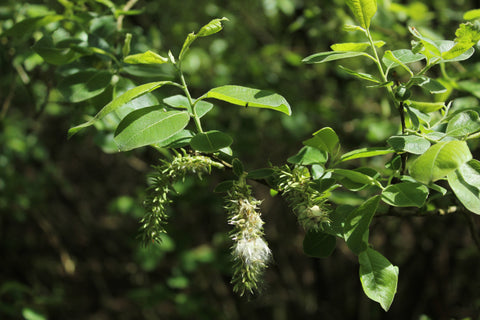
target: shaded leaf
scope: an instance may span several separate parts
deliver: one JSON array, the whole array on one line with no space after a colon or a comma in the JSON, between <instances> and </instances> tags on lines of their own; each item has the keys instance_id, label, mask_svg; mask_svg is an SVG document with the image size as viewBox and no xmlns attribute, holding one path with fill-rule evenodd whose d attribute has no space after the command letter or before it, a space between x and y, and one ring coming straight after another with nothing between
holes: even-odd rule
<instances>
[{"instance_id":1,"label":"shaded leaf","mask_svg":"<svg viewBox=\"0 0 480 320\"><path fill-rule=\"evenodd\" d=\"M306 255L319 258L329 257L334 250L336 245L336 237L332 235L323 232L310 230L306 234L303 241L303 250Z\"/></svg>"},{"instance_id":2,"label":"shaded leaf","mask_svg":"<svg viewBox=\"0 0 480 320\"><path fill-rule=\"evenodd\" d=\"M320 150L328 152L332 154L337 151L339 144L339 139L337 135L334 130L329 127L326 127L321 129L313 134L314 137L302 142L304 145L316 148Z\"/></svg>"},{"instance_id":3,"label":"shaded leaf","mask_svg":"<svg viewBox=\"0 0 480 320\"><path fill-rule=\"evenodd\" d=\"M360 279L364 292L371 299L379 303L385 311L388 311L393 301L397 288L399 270L398 267L392 265L383 255L371 248L369 248L359 255L360 271L359 269Z\"/></svg>"},{"instance_id":4,"label":"shaded leaf","mask_svg":"<svg viewBox=\"0 0 480 320\"><path fill-rule=\"evenodd\" d=\"M190 119L189 115L185 112L173 111L166 112L155 107L149 107L133 111L122 120L115 131L114 139L118 146L120 151L127 151L136 148L161 142L171 137L185 128Z\"/></svg>"},{"instance_id":5,"label":"shaded leaf","mask_svg":"<svg viewBox=\"0 0 480 320\"><path fill-rule=\"evenodd\" d=\"M393 206L400 207L419 207L419 208L423 206L429 194L429 189L424 185L418 183L410 182L403 182L388 186L382 192L382 200L386 203Z\"/></svg>"},{"instance_id":6,"label":"shaded leaf","mask_svg":"<svg viewBox=\"0 0 480 320\"><path fill-rule=\"evenodd\" d=\"M305 146L295 155L287 159L288 162L294 164L305 165L320 164L324 163L328 160L328 156L326 152L307 146Z\"/></svg>"},{"instance_id":7,"label":"shaded leaf","mask_svg":"<svg viewBox=\"0 0 480 320\"><path fill-rule=\"evenodd\" d=\"M434 94L442 93L447 91L447 90L441 83L436 80L435 80L423 75L419 75L421 76L415 76L411 78L411 80L413 84L421 87L429 92L429 93Z\"/></svg>"},{"instance_id":8,"label":"shaded leaf","mask_svg":"<svg viewBox=\"0 0 480 320\"><path fill-rule=\"evenodd\" d=\"M29 18L23 20L15 24L9 29L2 33L2 36L7 36L20 37L26 35L28 35L44 26L54 22L56 22L64 19L64 16L60 15L47 15L45 16Z\"/></svg>"},{"instance_id":9,"label":"shaded leaf","mask_svg":"<svg viewBox=\"0 0 480 320\"><path fill-rule=\"evenodd\" d=\"M86 69L86 70L75 73L66 77L59 83L58 88L64 97L69 101L74 103L90 99L104 92L110 83L112 75L109 71L101 71L94 69Z\"/></svg>"},{"instance_id":10,"label":"shaded leaf","mask_svg":"<svg viewBox=\"0 0 480 320\"><path fill-rule=\"evenodd\" d=\"M349 214L344 223L344 237L349 248L357 255L366 250L367 250L368 246L369 228L370 224L379 204L380 196L377 195L367 200L363 203L355 210Z\"/></svg>"},{"instance_id":11,"label":"shaded leaf","mask_svg":"<svg viewBox=\"0 0 480 320\"><path fill-rule=\"evenodd\" d=\"M425 56L419 53L414 53L410 50L406 49L399 49L401 50L386 51L382 59L382 61L387 68L389 69L400 65L408 71L411 71L405 64L416 62L425 59Z\"/></svg>"},{"instance_id":12,"label":"shaded leaf","mask_svg":"<svg viewBox=\"0 0 480 320\"><path fill-rule=\"evenodd\" d=\"M445 103L443 102L425 102L409 100L407 101L409 105L410 106L418 110L423 113L429 113L437 111L445 107Z\"/></svg>"},{"instance_id":13,"label":"shaded leaf","mask_svg":"<svg viewBox=\"0 0 480 320\"><path fill-rule=\"evenodd\" d=\"M228 147L234 142L231 137L224 133L216 130L212 130L204 133L200 133L194 136L191 140L190 145L193 149L197 151L206 153L210 153L218 151L223 148Z\"/></svg>"},{"instance_id":14,"label":"shaded leaf","mask_svg":"<svg viewBox=\"0 0 480 320\"><path fill-rule=\"evenodd\" d=\"M357 72L353 70L347 68L340 65L340 69L357 78L370 81L381 85L382 86L384 85L376 78L373 75L365 73Z\"/></svg>"}]
</instances>

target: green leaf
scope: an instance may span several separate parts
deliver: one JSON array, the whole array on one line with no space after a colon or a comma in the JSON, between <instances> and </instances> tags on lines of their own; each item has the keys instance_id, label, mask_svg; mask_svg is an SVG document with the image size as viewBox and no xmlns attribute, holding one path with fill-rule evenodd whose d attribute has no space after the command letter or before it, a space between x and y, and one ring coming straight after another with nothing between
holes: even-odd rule
<instances>
[{"instance_id":1,"label":"green leaf","mask_svg":"<svg viewBox=\"0 0 480 320\"><path fill-rule=\"evenodd\" d=\"M472 20L479 19L480 17L480 9L474 9L466 12L463 17L464 20Z\"/></svg>"},{"instance_id":2,"label":"green leaf","mask_svg":"<svg viewBox=\"0 0 480 320\"><path fill-rule=\"evenodd\" d=\"M195 150L200 152L209 153L215 152L223 148L230 146L233 142L232 138L226 134L222 132L216 130L212 130L204 133L200 133L196 135L192 138L190 142L190 146Z\"/></svg>"},{"instance_id":3,"label":"green leaf","mask_svg":"<svg viewBox=\"0 0 480 320\"><path fill-rule=\"evenodd\" d=\"M66 77L59 83L58 88L67 101L74 103L90 99L104 92L110 83L112 75L109 71L101 71L94 69L86 69L70 75Z\"/></svg>"},{"instance_id":4,"label":"green leaf","mask_svg":"<svg viewBox=\"0 0 480 320\"><path fill-rule=\"evenodd\" d=\"M100 110L92 119L87 122L77 126L69 129L68 134L69 137L73 136L75 133L84 128L93 125L97 121L101 119L109 113L114 111L125 104L134 99L152 91L166 84L173 84L169 81L161 81L159 82L153 82L141 85L129 90L123 94L119 96L114 99Z\"/></svg>"},{"instance_id":5,"label":"green leaf","mask_svg":"<svg viewBox=\"0 0 480 320\"><path fill-rule=\"evenodd\" d=\"M334 250L336 245L336 237L332 235L323 232L310 230L306 234L303 241L303 250L306 255L313 257L320 258L324 258L330 256Z\"/></svg>"},{"instance_id":6,"label":"green leaf","mask_svg":"<svg viewBox=\"0 0 480 320\"><path fill-rule=\"evenodd\" d=\"M349 58L360 56L364 56L372 58L371 56L363 52L347 52L333 51L330 51L326 52L322 52L310 55L302 60L303 63L311 64L316 63L323 63L325 62L337 60Z\"/></svg>"},{"instance_id":7,"label":"green leaf","mask_svg":"<svg viewBox=\"0 0 480 320\"><path fill-rule=\"evenodd\" d=\"M424 185L418 183L410 182L403 182L388 186L382 192L382 200L386 203L393 206L400 207L417 207L419 208L423 206L429 194L429 189Z\"/></svg>"},{"instance_id":8,"label":"green leaf","mask_svg":"<svg viewBox=\"0 0 480 320\"><path fill-rule=\"evenodd\" d=\"M333 129L329 127L326 127L321 129L313 134L314 137L302 142L304 145L312 147L320 150L325 151L331 154L335 153L337 151L339 144L339 139L337 135Z\"/></svg>"},{"instance_id":9,"label":"green leaf","mask_svg":"<svg viewBox=\"0 0 480 320\"><path fill-rule=\"evenodd\" d=\"M441 51L438 43L432 39L431 39L420 34L420 33L417 29L413 27L409 27L408 29L412 34L414 36L420 40L426 50L430 51L428 52L421 52L424 53L429 59L432 57L441 57Z\"/></svg>"},{"instance_id":10,"label":"green leaf","mask_svg":"<svg viewBox=\"0 0 480 320\"><path fill-rule=\"evenodd\" d=\"M345 178L357 184L369 186L378 185L379 183L371 176L360 171L334 168L332 172L334 176L340 176L340 181L342 179L341 178Z\"/></svg>"},{"instance_id":11,"label":"green leaf","mask_svg":"<svg viewBox=\"0 0 480 320\"><path fill-rule=\"evenodd\" d=\"M371 19L375 15L377 8L377 0L346 0L347 4L351 10L353 14L362 27L369 30Z\"/></svg>"},{"instance_id":12,"label":"green leaf","mask_svg":"<svg viewBox=\"0 0 480 320\"><path fill-rule=\"evenodd\" d=\"M287 102L285 98L278 94L268 91L233 85L227 85L211 89L199 99L208 98L212 98L224 101L233 104L247 107L264 108L270 109L284 113L291 116L291 111L289 103Z\"/></svg>"},{"instance_id":13,"label":"green leaf","mask_svg":"<svg viewBox=\"0 0 480 320\"><path fill-rule=\"evenodd\" d=\"M413 77L413 73L410 69L406 64L407 63L421 60L425 58L422 54L415 54L409 50L403 49L401 52L397 51L393 52L389 50L386 51L382 59L383 63L389 68L396 66L400 66L408 72ZM401 57L397 57L396 54L401 54ZM406 62L402 61L401 58L406 59Z\"/></svg>"},{"instance_id":14,"label":"green leaf","mask_svg":"<svg viewBox=\"0 0 480 320\"><path fill-rule=\"evenodd\" d=\"M421 137L413 135L407 136L393 136L388 139L387 142L396 152L406 152L414 154L422 154L427 151L431 144L429 141Z\"/></svg>"},{"instance_id":15,"label":"green leaf","mask_svg":"<svg viewBox=\"0 0 480 320\"><path fill-rule=\"evenodd\" d=\"M22 315L25 320L46 320L47 318L42 314L30 308L23 308L22 311Z\"/></svg>"},{"instance_id":16,"label":"green leaf","mask_svg":"<svg viewBox=\"0 0 480 320\"><path fill-rule=\"evenodd\" d=\"M406 102L410 105L409 106L418 110L423 113L429 113L437 111L445 107L445 103L443 102L425 102L409 100Z\"/></svg>"},{"instance_id":17,"label":"green leaf","mask_svg":"<svg viewBox=\"0 0 480 320\"><path fill-rule=\"evenodd\" d=\"M220 19L215 19L211 20L208 24L204 25L197 34L193 32L188 35L182 47L181 51L179 55L179 60L182 61L184 56L188 51L191 45L197 38L202 37L208 36L216 33L222 30L223 27L221 22L229 20L224 17Z\"/></svg>"},{"instance_id":18,"label":"green leaf","mask_svg":"<svg viewBox=\"0 0 480 320\"><path fill-rule=\"evenodd\" d=\"M382 59L382 61L387 68L390 69L400 65L404 68L409 72L411 72L409 68L405 64L416 62L425 59L425 56L419 53L414 53L410 50L406 49L399 49L401 50L386 51Z\"/></svg>"},{"instance_id":19,"label":"green leaf","mask_svg":"<svg viewBox=\"0 0 480 320\"><path fill-rule=\"evenodd\" d=\"M476 132L480 130L480 122L478 113L474 111L465 111L467 112L462 112L456 115L449 121L447 126L446 133L448 136L457 137L463 137Z\"/></svg>"},{"instance_id":20,"label":"green leaf","mask_svg":"<svg viewBox=\"0 0 480 320\"><path fill-rule=\"evenodd\" d=\"M468 210L476 214L480 214L480 162L476 160L472 160L463 165L455 171L449 173L447 176L448 183L458 199Z\"/></svg>"},{"instance_id":21,"label":"green leaf","mask_svg":"<svg viewBox=\"0 0 480 320\"><path fill-rule=\"evenodd\" d=\"M358 255L359 254L368 249L369 226L376 211L381 197L377 195L367 200L363 203L355 210L348 215L344 223L344 237L348 246L352 252Z\"/></svg>"},{"instance_id":22,"label":"green leaf","mask_svg":"<svg viewBox=\"0 0 480 320\"><path fill-rule=\"evenodd\" d=\"M173 95L175 96L168 97L163 99L163 102L168 105L175 108L187 109L189 102L188 98L182 95ZM213 108L213 104L209 102L200 100L195 103L195 109L196 115L200 118L204 116L207 113Z\"/></svg>"},{"instance_id":23,"label":"green leaf","mask_svg":"<svg viewBox=\"0 0 480 320\"><path fill-rule=\"evenodd\" d=\"M53 42L52 38L48 36L44 36L33 45L32 48L35 52L43 58L45 62L55 65L62 65L70 63L82 55L80 54L68 47L57 47Z\"/></svg>"},{"instance_id":24,"label":"green leaf","mask_svg":"<svg viewBox=\"0 0 480 320\"><path fill-rule=\"evenodd\" d=\"M127 56L123 59L125 63L134 64L161 64L169 62L168 58L163 57L154 52L153 52L149 50L146 52Z\"/></svg>"},{"instance_id":25,"label":"green leaf","mask_svg":"<svg viewBox=\"0 0 480 320\"><path fill-rule=\"evenodd\" d=\"M348 43L337 43L330 46L330 48L334 51L348 52L351 51L360 52L364 51L370 47L370 43L368 42L353 42ZM385 45L385 41L375 41L374 44L377 47L381 47Z\"/></svg>"},{"instance_id":26,"label":"green leaf","mask_svg":"<svg viewBox=\"0 0 480 320\"><path fill-rule=\"evenodd\" d=\"M274 171L273 169L265 168L261 169L254 170L249 172L246 178L249 179L260 180L269 178L273 175Z\"/></svg>"},{"instance_id":27,"label":"green leaf","mask_svg":"<svg viewBox=\"0 0 480 320\"><path fill-rule=\"evenodd\" d=\"M393 301L397 288L399 270L397 266L394 266L382 255L370 247L359 255L359 259L360 267L359 272L361 284L366 295L371 299L379 303L385 311L388 311Z\"/></svg>"},{"instance_id":28,"label":"green leaf","mask_svg":"<svg viewBox=\"0 0 480 320\"><path fill-rule=\"evenodd\" d=\"M190 119L189 115L185 112L173 111L166 112L156 107L149 107L133 111L122 120L115 131L114 138L118 146L120 151L127 151L136 148L161 142L171 137L185 128Z\"/></svg>"},{"instance_id":29,"label":"green leaf","mask_svg":"<svg viewBox=\"0 0 480 320\"><path fill-rule=\"evenodd\" d=\"M410 174L414 179L427 185L439 179L443 178L450 172L454 171L465 163L472 159L472 156L466 142L453 140L455 141L440 142L429 148L425 153L415 160L410 169Z\"/></svg>"},{"instance_id":30,"label":"green leaf","mask_svg":"<svg viewBox=\"0 0 480 320\"><path fill-rule=\"evenodd\" d=\"M153 145L160 148L163 147L172 148L181 148L186 146L190 144L191 139L194 135L192 131L188 130L181 130L181 131L166 139L158 143L154 143Z\"/></svg>"},{"instance_id":31,"label":"green leaf","mask_svg":"<svg viewBox=\"0 0 480 320\"><path fill-rule=\"evenodd\" d=\"M203 37L211 35L216 33L222 30L223 28L222 22L224 21L228 21L228 18L224 17L219 19L214 19L200 29L197 35L199 37Z\"/></svg>"},{"instance_id":32,"label":"green leaf","mask_svg":"<svg viewBox=\"0 0 480 320\"><path fill-rule=\"evenodd\" d=\"M341 156L340 161L341 162L347 161L360 158L372 157L382 155L390 154L395 152L394 150L390 148L380 147L368 147L366 148L356 149Z\"/></svg>"},{"instance_id":33,"label":"green leaf","mask_svg":"<svg viewBox=\"0 0 480 320\"><path fill-rule=\"evenodd\" d=\"M288 162L294 164L305 165L320 164L324 163L328 160L328 156L326 152L307 146L305 146L295 155L287 159Z\"/></svg>"},{"instance_id":34,"label":"green leaf","mask_svg":"<svg viewBox=\"0 0 480 320\"><path fill-rule=\"evenodd\" d=\"M15 24L9 29L4 32L1 36L7 36L20 37L28 35L44 26L64 19L64 16L60 15L47 15L45 16L29 18L23 20Z\"/></svg>"},{"instance_id":35,"label":"green leaf","mask_svg":"<svg viewBox=\"0 0 480 320\"><path fill-rule=\"evenodd\" d=\"M339 68L342 70L355 77L363 80L367 80L378 84L381 85L383 85L379 80L372 75L370 74L358 72L355 71L347 68L340 65Z\"/></svg>"},{"instance_id":36,"label":"green leaf","mask_svg":"<svg viewBox=\"0 0 480 320\"><path fill-rule=\"evenodd\" d=\"M411 78L411 81L413 85L417 85L426 90L430 93L433 94L443 93L447 91L447 89L439 82L426 76L422 75L420 76L415 76Z\"/></svg>"}]
</instances>

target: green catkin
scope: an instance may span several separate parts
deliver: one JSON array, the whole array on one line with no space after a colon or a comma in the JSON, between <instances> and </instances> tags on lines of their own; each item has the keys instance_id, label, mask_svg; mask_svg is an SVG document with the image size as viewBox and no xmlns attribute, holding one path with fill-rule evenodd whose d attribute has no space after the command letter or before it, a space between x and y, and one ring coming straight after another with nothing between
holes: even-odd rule
<instances>
[{"instance_id":1,"label":"green catkin","mask_svg":"<svg viewBox=\"0 0 480 320\"><path fill-rule=\"evenodd\" d=\"M171 201L168 196L172 189L172 185L175 181L182 180L188 175L196 175L201 179L204 174L210 174L212 167L223 168L222 164L202 155L191 155L184 152L174 157L170 162L163 160L161 165L154 167L155 172L150 175L151 184L147 189L147 195L144 204L146 211L146 215L140 220L143 242L146 244L152 242L161 243L161 234L166 233L165 227L168 219L167 208Z\"/></svg>"},{"instance_id":2,"label":"green catkin","mask_svg":"<svg viewBox=\"0 0 480 320\"><path fill-rule=\"evenodd\" d=\"M278 188L289 204L296 215L300 224L306 231L313 230L318 231L322 230L324 225L330 223L329 215L331 210L328 206L326 196L318 191L312 186L312 182L309 171L306 167L296 167L292 170L287 166L280 168L275 168L275 174Z\"/></svg>"},{"instance_id":3,"label":"green catkin","mask_svg":"<svg viewBox=\"0 0 480 320\"><path fill-rule=\"evenodd\" d=\"M261 201L255 199L251 194L250 187L246 184L244 176L235 182L225 198L226 202L226 208L228 215L228 223L233 226L230 236L234 243L232 247L232 256L234 261L232 282L233 286L233 290L241 295L248 293L252 294L259 289L261 282L262 276L271 258L271 251L263 237L263 223L259 209Z\"/></svg>"}]
</instances>

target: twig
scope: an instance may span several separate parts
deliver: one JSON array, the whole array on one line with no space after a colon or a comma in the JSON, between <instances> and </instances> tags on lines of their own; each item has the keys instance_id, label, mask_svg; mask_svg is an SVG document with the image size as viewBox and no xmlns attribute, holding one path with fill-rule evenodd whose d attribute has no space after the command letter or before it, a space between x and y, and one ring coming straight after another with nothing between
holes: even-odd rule
<instances>
[{"instance_id":1,"label":"twig","mask_svg":"<svg viewBox=\"0 0 480 320\"><path fill-rule=\"evenodd\" d=\"M122 10L125 11L129 11L138 1L139 0L129 0L125 5ZM119 31L122 29L123 25L123 20L125 16L124 13L117 18L117 30Z\"/></svg>"}]
</instances>

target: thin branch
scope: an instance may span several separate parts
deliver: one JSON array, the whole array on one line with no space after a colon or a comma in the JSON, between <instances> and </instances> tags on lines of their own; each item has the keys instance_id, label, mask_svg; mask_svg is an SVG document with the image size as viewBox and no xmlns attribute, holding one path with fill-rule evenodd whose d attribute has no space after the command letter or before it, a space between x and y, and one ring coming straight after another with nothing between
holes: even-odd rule
<instances>
[{"instance_id":1,"label":"thin branch","mask_svg":"<svg viewBox=\"0 0 480 320\"><path fill-rule=\"evenodd\" d=\"M129 0L125 5L122 10L123 11L128 11L139 1L137 0ZM123 22L125 15L121 14L117 19L117 30L120 32L123 26Z\"/></svg>"}]
</instances>

